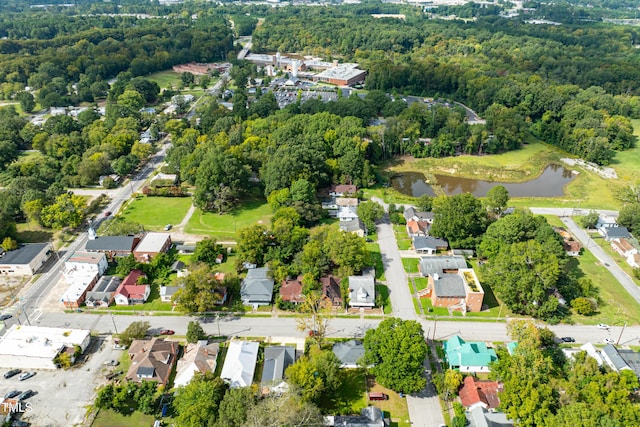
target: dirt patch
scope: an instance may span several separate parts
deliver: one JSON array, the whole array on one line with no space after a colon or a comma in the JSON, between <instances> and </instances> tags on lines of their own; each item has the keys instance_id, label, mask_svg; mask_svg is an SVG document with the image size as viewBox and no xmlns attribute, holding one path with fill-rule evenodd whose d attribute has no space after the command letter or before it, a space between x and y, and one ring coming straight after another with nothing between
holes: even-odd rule
<instances>
[{"instance_id":1,"label":"dirt patch","mask_svg":"<svg viewBox=\"0 0 640 427\"><path fill-rule=\"evenodd\" d=\"M12 305L16 300L17 296L19 292L25 284L29 281L30 277L26 276L2 276L0 279L0 307L6 308Z\"/></svg>"}]
</instances>

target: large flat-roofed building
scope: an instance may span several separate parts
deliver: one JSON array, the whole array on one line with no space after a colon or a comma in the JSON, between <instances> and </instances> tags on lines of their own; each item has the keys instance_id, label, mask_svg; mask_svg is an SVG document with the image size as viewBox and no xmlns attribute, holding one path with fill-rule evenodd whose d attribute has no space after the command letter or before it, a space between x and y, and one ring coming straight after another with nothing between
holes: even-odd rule
<instances>
[{"instance_id":1,"label":"large flat-roofed building","mask_svg":"<svg viewBox=\"0 0 640 427\"><path fill-rule=\"evenodd\" d=\"M142 239L133 252L134 256L138 262L149 262L151 258L152 258L160 253L167 252L171 245L171 238L169 233L162 233L148 232Z\"/></svg>"},{"instance_id":2,"label":"large flat-roofed building","mask_svg":"<svg viewBox=\"0 0 640 427\"><path fill-rule=\"evenodd\" d=\"M13 325L0 340L0 367L5 368L34 369L56 369L57 367L54 361L57 355L69 348L79 346L81 353L85 351L90 342L90 331L81 329L61 328L20 325Z\"/></svg>"},{"instance_id":3,"label":"large flat-roofed building","mask_svg":"<svg viewBox=\"0 0 640 427\"><path fill-rule=\"evenodd\" d=\"M366 71L357 68L357 64L342 64L332 68L328 69L312 77L314 81L326 82L342 86L347 86L364 82L366 74Z\"/></svg>"},{"instance_id":4,"label":"large flat-roofed building","mask_svg":"<svg viewBox=\"0 0 640 427\"><path fill-rule=\"evenodd\" d=\"M18 249L10 251L4 251L4 249L0 249L0 274L12 276L30 276L36 273L49 258L54 251L50 243L32 243L20 245Z\"/></svg>"},{"instance_id":5,"label":"large flat-roofed building","mask_svg":"<svg viewBox=\"0 0 640 427\"><path fill-rule=\"evenodd\" d=\"M85 247L86 251L95 252L101 252L106 254L110 258L118 256L126 256L132 253L134 249L141 239L135 236L100 236L88 241Z\"/></svg>"},{"instance_id":6,"label":"large flat-roofed building","mask_svg":"<svg viewBox=\"0 0 640 427\"><path fill-rule=\"evenodd\" d=\"M108 268L108 264L106 256L104 253L77 251L65 262L65 269L64 273L68 280L79 275L94 275L96 274L100 276L104 274Z\"/></svg>"}]
</instances>

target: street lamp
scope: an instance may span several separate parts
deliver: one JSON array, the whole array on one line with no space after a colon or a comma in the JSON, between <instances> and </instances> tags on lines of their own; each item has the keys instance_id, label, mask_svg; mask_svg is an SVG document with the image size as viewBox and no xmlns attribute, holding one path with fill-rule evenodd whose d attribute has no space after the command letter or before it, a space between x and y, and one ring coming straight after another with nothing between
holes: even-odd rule
<instances>
[{"instance_id":1,"label":"street lamp","mask_svg":"<svg viewBox=\"0 0 640 427\"><path fill-rule=\"evenodd\" d=\"M218 330L218 337L221 337L220 326L220 314L218 313L216 313L216 319Z\"/></svg>"}]
</instances>

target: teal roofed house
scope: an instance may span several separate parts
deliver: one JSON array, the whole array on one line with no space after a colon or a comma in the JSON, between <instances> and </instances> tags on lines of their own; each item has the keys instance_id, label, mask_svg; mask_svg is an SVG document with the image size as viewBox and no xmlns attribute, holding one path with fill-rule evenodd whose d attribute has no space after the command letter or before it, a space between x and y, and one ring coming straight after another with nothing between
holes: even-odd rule
<instances>
[{"instance_id":1,"label":"teal roofed house","mask_svg":"<svg viewBox=\"0 0 640 427\"><path fill-rule=\"evenodd\" d=\"M447 360L451 369L457 369L461 372L490 372L489 364L498 359L495 350L488 348L484 342L465 342L461 337L456 335L444 342L443 345Z\"/></svg>"}]
</instances>

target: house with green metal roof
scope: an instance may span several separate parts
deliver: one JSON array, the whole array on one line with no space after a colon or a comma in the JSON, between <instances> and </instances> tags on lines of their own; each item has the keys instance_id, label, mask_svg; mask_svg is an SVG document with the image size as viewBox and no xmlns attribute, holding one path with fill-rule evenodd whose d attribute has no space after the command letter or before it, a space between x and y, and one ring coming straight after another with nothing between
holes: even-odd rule
<instances>
[{"instance_id":1,"label":"house with green metal roof","mask_svg":"<svg viewBox=\"0 0 640 427\"><path fill-rule=\"evenodd\" d=\"M490 372L489 364L498 359L494 349L488 348L484 342L465 342L461 337L456 335L443 343L443 346L447 361L451 369L457 369L461 372L467 372L471 373L482 372Z\"/></svg>"}]
</instances>

